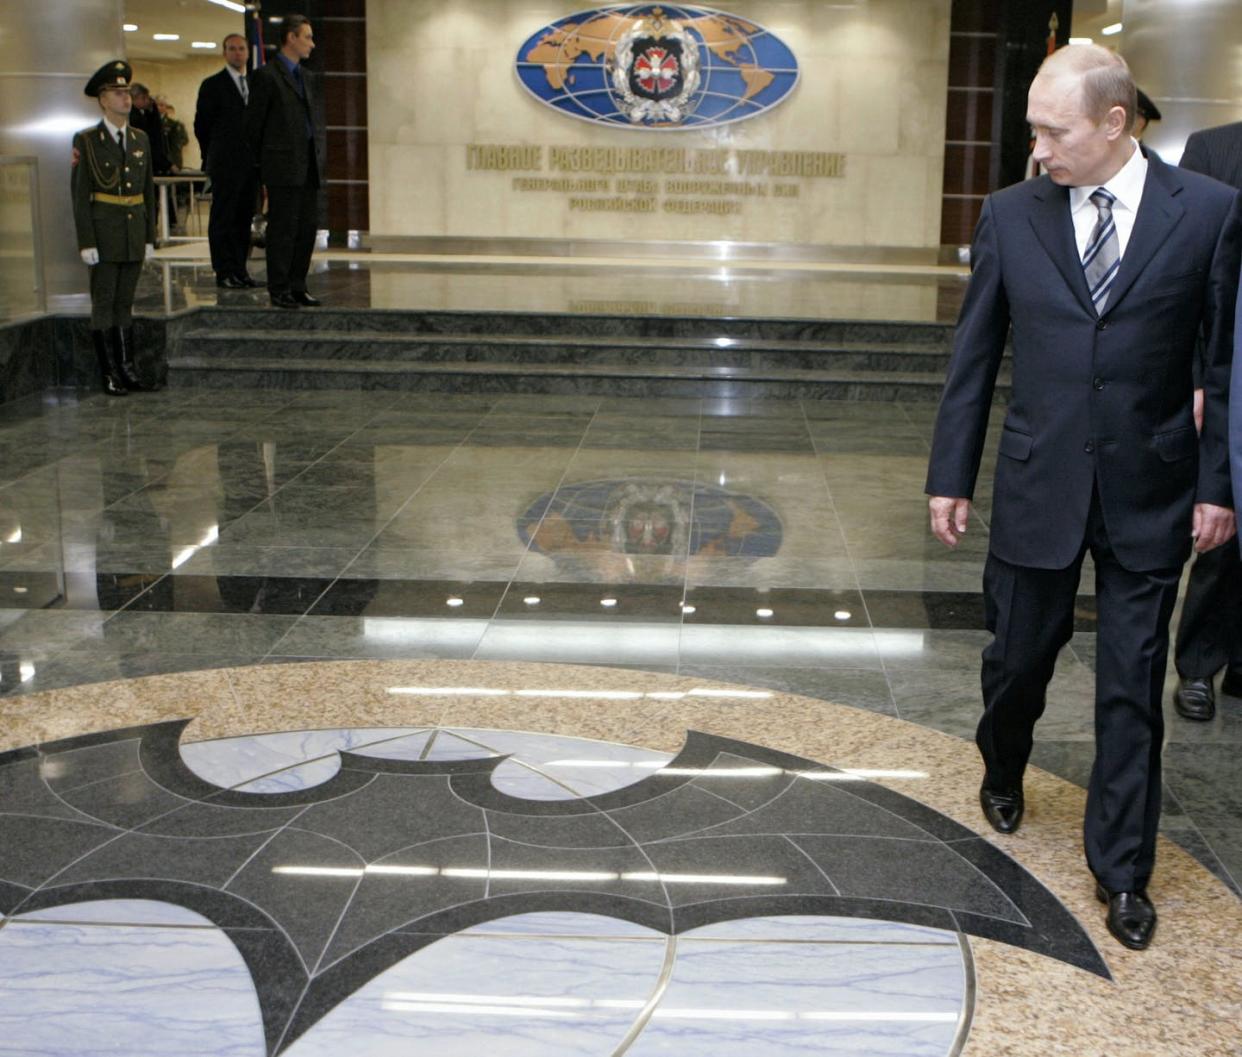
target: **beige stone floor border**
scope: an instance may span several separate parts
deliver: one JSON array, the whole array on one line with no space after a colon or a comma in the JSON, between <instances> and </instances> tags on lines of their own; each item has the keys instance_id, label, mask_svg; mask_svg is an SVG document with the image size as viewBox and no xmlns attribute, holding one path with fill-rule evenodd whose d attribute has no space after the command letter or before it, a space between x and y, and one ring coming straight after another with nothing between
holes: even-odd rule
<instances>
[{"instance_id":1,"label":"beige stone floor border","mask_svg":"<svg viewBox=\"0 0 1242 1057\"><path fill-rule=\"evenodd\" d=\"M1162 916L1156 941L1146 953L1127 952L1109 937L1082 857L1080 829L1085 793L1071 784L1032 768L1027 778L1027 815L1021 832L1007 839L984 832L976 798L980 771L974 744L912 724L841 705L775 692L767 699L624 700L391 694L392 687L667 692L728 685L681 677L616 669L526 663L342 661L222 669L79 686L0 701L0 750L101 730L192 716L186 741L262 732L346 726L422 725L497 728L595 738L676 753L688 728L740 739L839 767L923 770L931 777L920 782L878 780L981 833L1040 879L1083 924L1110 966L1112 982L1017 948L969 937L975 960L977 995L972 1029L964 1053L971 1057L1236 1057L1242 1052L1242 902L1184 851L1162 837L1151 893Z\"/></svg>"}]
</instances>

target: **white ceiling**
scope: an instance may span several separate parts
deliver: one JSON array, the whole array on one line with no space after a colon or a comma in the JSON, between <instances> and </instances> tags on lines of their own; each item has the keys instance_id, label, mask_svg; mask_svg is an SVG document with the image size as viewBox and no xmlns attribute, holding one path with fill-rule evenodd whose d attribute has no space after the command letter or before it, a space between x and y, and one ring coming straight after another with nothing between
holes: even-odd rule
<instances>
[{"instance_id":1,"label":"white ceiling","mask_svg":"<svg viewBox=\"0 0 1242 1057\"><path fill-rule=\"evenodd\" d=\"M192 56L222 55L220 43L225 34L244 31L244 20L241 14L206 0L124 0L124 22L138 25L138 31L124 33L127 58L170 61ZM151 36L156 33L176 33L181 37L178 41L154 41ZM214 50L192 48L192 41L209 41L215 44Z\"/></svg>"}]
</instances>

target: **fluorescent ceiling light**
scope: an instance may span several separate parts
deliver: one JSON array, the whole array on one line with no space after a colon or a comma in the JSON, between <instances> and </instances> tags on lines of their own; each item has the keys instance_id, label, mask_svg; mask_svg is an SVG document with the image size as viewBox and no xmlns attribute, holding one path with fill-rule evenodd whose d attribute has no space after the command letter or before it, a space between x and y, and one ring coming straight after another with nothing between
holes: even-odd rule
<instances>
[{"instance_id":1,"label":"fluorescent ceiling light","mask_svg":"<svg viewBox=\"0 0 1242 1057\"><path fill-rule=\"evenodd\" d=\"M207 41L193 41L191 47L198 49L214 49L216 46L215 42Z\"/></svg>"},{"instance_id":2,"label":"fluorescent ceiling light","mask_svg":"<svg viewBox=\"0 0 1242 1057\"><path fill-rule=\"evenodd\" d=\"M246 9L244 5L233 0L207 0L212 3L238 13L245 13Z\"/></svg>"},{"instance_id":3,"label":"fluorescent ceiling light","mask_svg":"<svg viewBox=\"0 0 1242 1057\"><path fill-rule=\"evenodd\" d=\"M1070 37L1068 43L1071 45L1091 45L1093 42L1093 38L1089 37Z\"/></svg>"},{"instance_id":4,"label":"fluorescent ceiling light","mask_svg":"<svg viewBox=\"0 0 1242 1057\"><path fill-rule=\"evenodd\" d=\"M1114 35L1121 32L1123 28L1123 23L1119 22L1106 26L1101 31L1102 35L1107 36Z\"/></svg>"},{"instance_id":5,"label":"fluorescent ceiling light","mask_svg":"<svg viewBox=\"0 0 1242 1057\"><path fill-rule=\"evenodd\" d=\"M129 23L125 23L122 28L124 32L136 32L140 27L136 24Z\"/></svg>"},{"instance_id":6,"label":"fluorescent ceiling light","mask_svg":"<svg viewBox=\"0 0 1242 1057\"><path fill-rule=\"evenodd\" d=\"M157 33L153 35L153 39L159 41L176 41L180 39L180 34L167 34Z\"/></svg>"}]
</instances>

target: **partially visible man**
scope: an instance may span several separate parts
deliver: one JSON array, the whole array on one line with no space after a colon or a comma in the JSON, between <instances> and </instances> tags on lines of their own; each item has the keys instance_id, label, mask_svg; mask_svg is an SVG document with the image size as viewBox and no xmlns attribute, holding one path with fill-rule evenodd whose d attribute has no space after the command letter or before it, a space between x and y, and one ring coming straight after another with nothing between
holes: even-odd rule
<instances>
[{"instance_id":1,"label":"partially visible man","mask_svg":"<svg viewBox=\"0 0 1242 1057\"><path fill-rule=\"evenodd\" d=\"M972 250L972 275L962 308L934 435L927 484L932 532L950 547L965 533L999 367L1012 326L1012 393L999 443L984 587L987 626L993 637L981 658L984 711L975 736L985 765L978 798L988 823L1001 834L1016 831L1024 815L1023 776L1058 653L1073 635L1075 600L1084 556L1091 552L1096 570L1097 660L1094 725L1096 746L1084 822L1084 848L1111 935L1131 950L1150 945L1158 917L1146 890L1154 868L1161 797L1162 689L1168 649L1168 627L1183 565L1192 548L1202 553L1224 544L1235 531L1226 434L1228 392L1242 237L1242 201L1235 191L1205 177L1169 167L1131 138L1137 93L1124 59L1099 46L1073 46L1047 57L1029 91L1027 118L1036 135L1035 157L1047 174L994 193L984 203ZM1192 370L1200 331L1204 336L1205 423L1197 436L1193 417Z\"/></svg>"},{"instance_id":2,"label":"partially visible man","mask_svg":"<svg viewBox=\"0 0 1242 1057\"><path fill-rule=\"evenodd\" d=\"M1197 556L1192 567L1175 639L1174 660L1179 679L1173 699L1176 712L1185 719L1209 722L1216 714L1215 676L1224 669L1220 691L1229 696L1242 698L1242 558L1236 548L1225 546ZM1180 164L1181 168L1207 175L1242 190L1242 121L1193 133L1188 140ZM1196 378L1196 408L1203 408L1203 391ZM1232 405L1237 410L1237 397Z\"/></svg>"},{"instance_id":3,"label":"partially visible man","mask_svg":"<svg viewBox=\"0 0 1242 1057\"><path fill-rule=\"evenodd\" d=\"M184 124L176 116L176 107L163 96L156 96L154 101L160 115L168 153L170 169L171 173L179 173L184 166L184 149L188 144L188 134Z\"/></svg>"},{"instance_id":4,"label":"partially visible man","mask_svg":"<svg viewBox=\"0 0 1242 1057\"><path fill-rule=\"evenodd\" d=\"M156 388L142 381L134 359L132 306L143 261L154 256L156 210L150 144L143 132L129 125L131 67L120 59L105 64L87 83L84 94L96 98L103 114L99 124L74 134L71 188L77 240L82 261L90 267L91 336L103 378L103 391L110 396L123 396L132 391Z\"/></svg>"},{"instance_id":5,"label":"partially visible man","mask_svg":"<svg viewBox=\"0 0 1242 1057\"><path fill-rule=\"evenodd\" d=\"M1135 122L1132 134L1135 139L1141 142L1146 131L1152 123L1162 120L1162 115L1155 103L1140 89L1136 90L1136 111Z\"/></svg>"},{"instance_id":6,"label":"partially visible man","mask_svg":"<svg viewBox=\"0 0 1242 1057\"><path fill-rule=\"evenodd\" d=\"M311 23L304 15L294 14L283 19L279 28L279 49L274 59L253 73L245 119L246 138L259 165L260 180L268 192L268 221L266 237L267 282L272 305L289 309L317 306L321 302L307 292L306 282L317 230L319 188L323 171L323 137L315 127L314 116L317 81L303 66L315 47Z\"/></svg>"},{"instance_id":7,"label":"partially visible man","mask_svg":"<svg viewBox=\"0 0 1242 1057\"><path fill-rule=\"evenodd\" d=\"M230 34L223 39L223 51L227 67L200 83L193 128L202 153L204 169L211 178L212 198L208 227L208 235L212 264L218 286L231 289L242 289L259 285L248 275L247 264L250 248L250 234L258 193L258 171L245 132L245 115L250 93L246 70L249 54L247 42L241 34Z\"/></svg>"}]
</instances>

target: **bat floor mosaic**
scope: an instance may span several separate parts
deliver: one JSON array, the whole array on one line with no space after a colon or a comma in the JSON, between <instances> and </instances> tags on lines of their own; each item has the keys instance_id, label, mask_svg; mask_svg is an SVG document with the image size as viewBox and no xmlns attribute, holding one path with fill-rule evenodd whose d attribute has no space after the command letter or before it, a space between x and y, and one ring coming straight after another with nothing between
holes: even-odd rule
<instances>
[{"instance_id":1,"label":"bat floor mosaic","mask_svg":"<svg viewBox=\"0 0 1242 1057\"><path fill-rule=\"evenodd\" d=\"M1179 942L1177 899L1236 909L1237 901L1190 857L1166 846L1170 945L1136 956L1114 947L1072 877L1075 848L1040 846L1041 801L1051 828L1081 791L1044 775L1032 783L1031 844L980 837L958 769L969 771L970 744L889 719L818 701L646 673L534 665L351 662L225 670L135 680L21 699L51 733L57 716L94 730L0 753L0 1054L398 1055L718 1055L749 1054L932 1055L1048 1052L1049 1034L1080 1033L1079 1053L1223 1053L1242 1003L1220 966L1238 963L1236 947L1190 953ZM1199 1032L1169 1050L1091 1048L1126 1006L1203 972L1218 980L1193 1013ZM309 720L345 710L359 724L316 727ZM109 686L116 711L142 722L108 730Z\"/></svg>"}]
</instances>

